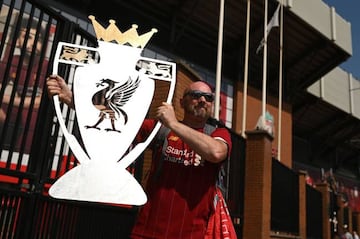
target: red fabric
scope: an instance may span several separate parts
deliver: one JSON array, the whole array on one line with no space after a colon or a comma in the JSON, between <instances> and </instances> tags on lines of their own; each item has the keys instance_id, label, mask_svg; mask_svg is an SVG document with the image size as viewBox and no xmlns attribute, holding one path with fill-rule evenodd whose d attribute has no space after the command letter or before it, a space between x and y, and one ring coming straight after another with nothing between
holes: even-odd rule
<instances>
[{"instance_id":1,"label":"red fabric","mask_svg":"<svg viewBox=\"0 0 360 239\"><path fill-rule=\"evenodd\" d=\"M215 164L204 160L198 161L193 150L171 131L167 137L168 145L165 151L168 157L161 161L160 159L161 149L155 152L156 154L153 158L153 162L146 190L148 197L148 201L140 210L137 222L133 230L131 238L179 238L183 239L192 238L204 238L206 231L209 216L213 210L213 199L216 189L215 184L219 169L220 164ZM226 129L219 128L212 133L212 137L220 137L227 141L231 145L230 135ZM148 128L153 129L149 125L145 125L142 129ZM147 120L145 124L150 124Z\"/></svg>"},{"instance_id":2,"label":"red fabric","mask_svg":"<svg viewBox=\"0 0 360 239\"><path fill-rule=\"evenodd\" d=\"M225 200L220 190L217 187L216 191L216 195L214 199L214 203L215 211L210 217L206 234L204 238L207 239L236 239L237 237L232 221L231 217L228 210Z\"/></svg>"},{"instance_id":3,"label":"red fabric","mask_svg":"<svg viewBox=\"0 0 360 239\"><path fill-rule=\"evenodd\" d=\"M0 63L0 76L3 80L7 64L11 64L9 75L8 82L12 81L14 85L13 86L16 90L17 96L22 98L22 100L30 100L33 96L35 100L41 96L46 76L45 75L48 62L46 61L41 62L42 66L40 71L38 63L39 63L39 56L35 57L31 72L27 72L29 67L25 61L23 63L17 79L16 76L19 67L21 55L14 55L12 58L12 62L7 62L5 61ZM7 131L7 137L5 139L5 144L10 144L12 134L16 131L15 137L17 138L15 147L15 151L19 151L23 140L25 140L25 144L24 153L30 153L31 147L33 140L36 123L39 113L37 104L34 104L33 108L30 109L25 103L20 109L18 104L12 103L10 115L6 115L9 119L9 123ZM8 102L2 102L1 108L6 114L9 106ZM25 126L26 120L30 122L26 132L25 133L26 124ZM16 126L15 123L18 117L20 120L20 124ZM8 56L2 58L7 60ZM2 126L2 122L0 122L0 129ZM40 74L39 78L36 74ZM22 139L25 137L26 135L26 139Z\"/></svg>"}]
</instances>

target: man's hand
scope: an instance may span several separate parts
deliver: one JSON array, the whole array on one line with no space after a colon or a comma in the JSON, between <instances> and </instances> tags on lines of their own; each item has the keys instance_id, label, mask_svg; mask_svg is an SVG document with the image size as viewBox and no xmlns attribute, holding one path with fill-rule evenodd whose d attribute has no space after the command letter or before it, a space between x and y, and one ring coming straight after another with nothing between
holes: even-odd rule
<instances>
[{"instance_id":1,"label":"man's hand","mask_svg":"<svg viewBox=\"0 0 360 239\"><path fill-rule=\"evenodd\" d=\"M169 128L171 128L171 123L175 123L179 121L177 120L174 109L172 105L165 102L164 101L160 107L159 106L156 112L156 118L165 126Z\"/></svg>"},{"instance_id":2,"label":"man's hand","mask_svg":"<svg viewBox=\"0 0 360 239\"><path fill-rule=\"evenodd\" d=\"M47 90L49 97L53 97L54 95L58 95L61 102L66 103L69 107L74 108L73 95L67 84L63 78L57 75L50 75L47 79L46 83L47 87Z\"/></svg>"}]
</instances>

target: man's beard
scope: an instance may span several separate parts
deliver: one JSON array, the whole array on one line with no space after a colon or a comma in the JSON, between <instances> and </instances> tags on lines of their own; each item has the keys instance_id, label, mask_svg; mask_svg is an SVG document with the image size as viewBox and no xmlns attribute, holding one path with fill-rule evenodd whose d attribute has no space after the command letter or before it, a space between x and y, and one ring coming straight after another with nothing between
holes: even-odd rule
<instances>
[{"instance_id":1,"label":"man's beard","mask_svg":"<svg viewBox=\"0 0 360 239\"><path fill-rule=\"evenodd\" d=\"M193 105L189 105L184 108L184 109L186 112L191 114L197 117L199 117L205 119L209 118L211 113L207 107L198 105L197 106Z\"/></svg>"}]
</instances>

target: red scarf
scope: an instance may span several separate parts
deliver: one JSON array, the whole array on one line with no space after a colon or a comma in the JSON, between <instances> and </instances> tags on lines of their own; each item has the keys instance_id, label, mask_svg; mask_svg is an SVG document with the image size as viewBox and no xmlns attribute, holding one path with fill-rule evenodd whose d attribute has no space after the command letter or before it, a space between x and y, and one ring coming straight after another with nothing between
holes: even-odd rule
<instances>
[{"instance_id":1,"label":"red scarf","mask_svg":"<svg viewBox=\"0 0 360 239\"><path fill-rule=\"evenodd\" d=\"M208 224L207 231L205 237L205 239L236 239L237 237L232 221L231 217L228 210L225 200L219 188L216 188L216 193L214 199L214 213L210 216Z\"/></svg>"}]
</instances>

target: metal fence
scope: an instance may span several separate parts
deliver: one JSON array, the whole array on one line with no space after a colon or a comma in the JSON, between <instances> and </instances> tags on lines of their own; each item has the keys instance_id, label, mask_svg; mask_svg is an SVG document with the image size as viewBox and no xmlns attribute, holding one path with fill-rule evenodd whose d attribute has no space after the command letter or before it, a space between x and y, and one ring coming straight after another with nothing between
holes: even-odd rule
<instances>
[{"instance_id":1,"label":"metal fence","mask_svg":"<svg viewBox=\"0 0 360 239\"><path fill-rule=\"evenodd\" d=\"M275 159L272 159L272 177L271 200L271 230L276 231L291 233L296 235L299 234L299 178L297 174Z\"/></svg>"},{"instance_id":2,"label":"metal fence","mask_svg":"<svg viewBox=\"0 0 360 239\"><path fill-rule=\"evenodd\" d=\"M323 225L323 219L322 212L323 214L322 196L321 192L320 192L312 186L306 185L306 203L306 216L306 220L307 224L306 229L307 238L311 239L312 238L323 238L323 234L321 225Z\"/></svg>"}]
</instances>

